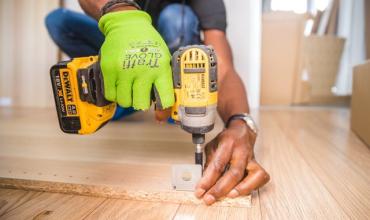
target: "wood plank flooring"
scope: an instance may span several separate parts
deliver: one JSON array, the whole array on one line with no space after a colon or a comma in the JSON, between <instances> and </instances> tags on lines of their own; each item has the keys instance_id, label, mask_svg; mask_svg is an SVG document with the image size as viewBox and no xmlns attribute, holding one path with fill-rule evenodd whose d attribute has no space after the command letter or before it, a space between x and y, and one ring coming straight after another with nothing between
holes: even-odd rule
<instances>
[{"instance_id":1,"label":"wood plank flooring","mask_svg":"<svg viewBox=\"0 0 370 220\"><path fill-rule=\"evenodd\" d=\"M256 149L256 157L271 175L271 182L261 189L253 193L250 208L206 206L167 202L150 202L54 193L7 189L0 189L0 219L189 219L370 219L370 148L362 143L349 129L350 112L346 108L293 107L291 108L264 108L254 113L260 128ZM172 163L192 161L192 145L187 143L188 135L169 125L158 125L148 122L152 120L151 115L139 113L123 122L111 123L98 134L92 137L66 136L58 131L53 121L55 116L53 110L42 110L6 109L2 108L0 112L0 177L15 177L35 178L54 177L55 181L68 178L77 183L83 179L73 172L83 173L91 163L97 163L100 167L85 180L91 183L97 182L104 184L112 182L116 185L125 182L143 187L149 182L168 181L160 174L154 174L153 179L147 180L141 170L140 166L166 166ZM139 176L132 175L127 180L128 164L135 166ZM22 165L26 162L38 167L41 174L27 169ZM61 141L66 147L51 148L53 140ZM72 173L62 173L62 166L73 167L77 167ZM144 161L139 160L147 157L141 150L146 148L153 156ZM157 149L150 144L155 139L162 148ZM106 175L108 169L114 170L115 175ZM119 141L127 143L126 147L119 146ZM179 150L183 156L176 156ZM98 148L103 144L105 149Z\"/></svg>"}]
</instances>

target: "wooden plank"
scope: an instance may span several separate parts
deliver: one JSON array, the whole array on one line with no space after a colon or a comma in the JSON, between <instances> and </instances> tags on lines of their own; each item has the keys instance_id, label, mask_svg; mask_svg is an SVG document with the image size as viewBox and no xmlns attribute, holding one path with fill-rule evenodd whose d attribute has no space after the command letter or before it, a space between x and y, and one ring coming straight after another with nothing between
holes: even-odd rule
<instances>
[{"instance_id":1,"label":"wooden plank","mask_svg":"<svg viewBox=\"0 0 370 220\"><path fill-rule=\"evenodd\" d=\"M332 7L330 14L330 15L326 31L327 36L328 35L335 35L337 34L338 18L339 9L340 5L340 1L338 0L333 0Z\"/></svg>"},{"instance_id":2,"label":"wooden plank","mask_svg":"<svg viewBox=\"0 0 370 220\"><path fill-rule=\"evenodd\" d=\"M102 204L105 199L103 198L99 198L79 196L74 196L62 194L42 193L41 195L34 198L1 216L2 219L69 219L81 219L88 215L92 211Z\"/></svg>"},{"instance_id":3,"label":"wooden plank","mask_svg":"<svg viewBox=\"0 0 370 220\"><path fill-rule=\"evenodd\" d=\"M332 13L332 11L334 4L334 0L331 0L325 10L324 9L322 16L321 14L320 23L318 29L317 34L321 36L325 35L326 31L328 27L330 17Z\"/></svg>"},{"instance_id":4,"label":"wooden plank","mask_svg":"<svg viewBox=\"0 0 370 220\"><path fill-rule=\"evenodd\" d=\"M148 218L153 215L158 217L179 219L335 219L367 219L369 215L369 188L370 182L368 174L370 167L370 151L349 129L349 114L348 109L340 108L314 108L264 108L259 113L255 112L260 125L260 133L256 149L256 158L269 172L271 176L271 182L258 191L259 196L254 192L251 208L224 207L206 207L202 205L177 204L160 203L160 205L149 202L128 202L111 199L103 205L91 212L88 218L124 218L128 216ZM43 217L51 208L40 209L39 206L45 206L43 201L50 197L48 204L53 202L56 194L42 193L47 195L41 200L30 200L11 212L16 217L15 212L24 213L28 216L37 216L26 213L36 213ZM104 176L109 165L102 163L102 170L97 169L95 176ZM0 169L6 170L6 166L9 162L5 157L0 159ZM18 123L29 120L22 115L19 119L8 119L14 123ZM23 173L24 166L14 166L14 172L17 168ZM77 161L59 160L66 164L75 162ZM30 204L39 204L34 206L35 211L31 211ZM48 175L47 168L40 176ZM115 169L120 170L120 164L115 164ZM30 176L39 174L26 171ZM174 207L179 207L174 217ZM140 212L141 208L145 210L141 216ZM89 163L101 163L96 160ZM18 214L22 220L24 215ZM113 179L113 175L106 175ZM116 175L121 175L117 170ZM5 119L0 121L0 125ZM0 127L0 132L4 131Z\"/></svg>"},{"instance_id":5,"label":"wooden plank","mask_svg":"<svg viewBox=\"0 0 370 220\"><path fill-rule=\"evenodd\" d=\"M176 213L174 220L202 219L206 220L211 219L216 219L220 220L225 219L229 220L236 219L251 219L256 220L261 219L261 214L259 201L258 196L258 192L254 191L252 194L252 204L251 208L227 207L218 207L214 206L210 207L206 207L205 205L197 205L199 206L192 205L188 205L182 204Z\"/></svg>"},{"instance_id":6,"label":"wooden plank","mask_svg":"<svg viewBox=\"0 0 370 220\"><path fill-rule=\"evenodd\" d=\"M108 199L98 208L88 215L85 219L128 219L147 220L154 219L152 220L161 219L172 219L176 212L178 208L179 204L162 203L146 202L133 201L112 199Z\"/></svg>"},{"instance_id":7,"label":"wooden plank","mask_svg":"<svg viewBox=\"0 0 370 220\"><path fill-rule=\"evenodd\" d=\"M4 189L0 189L0 217L6 213L16 208L38 196L42 194L38 192L29 191L17 190Z\"/></svg>"},{"instance_id":8,"label":"wooden plank","mask_svg":"<svg viewBox=\"0 0 370 220\"><path fill-rule=\"evenodd\" d=\"M261 110L259 123L261 128L256 150L256 157L270 174L272 181L260 190L260 199L262 218L267 219L348 219L349 217L343 210L342 206L336 200L319 177L323 173L317 173L313 171L310 165L304 159L297 149L297 143L292 140L292 135L300 137L300 130L292 128L288 128L275 119L281 114L292 115L299 119L304 116L298 111L284 109L283 111L269 110ZM327 144L326 142L321 142L319 146ZM351 206L350 202L345 204ZM319 110L316 114L320 114ZM335 133L335 130L330 131Z\"/></svg>"},{"instance_id":9,"label":"wooden plank","mask_svg":"<svg viewBox=\"0 0 370 220\"><path fill-rule=\"evenodd\" d=\"M125 186L92 185L85 184L79 184L62 182L44 181L28 179L0 178L0 187L3 188L15 189L30 190L45 192L60 193L68 194L89 196L109 198L116 198L130 200L158 202L165 202L191 204L199 205L204 203L203 202L194 197L193 192L169 191L157 191L153 192L151 191L134 189L130 190ZM227 207L242 207L246 208L251 206L251 196L243 196L234 199L226 198L216 202L214 206Z\"/></svg>"},{"instance_id":10,"label":"wooden plank","mask_svg":"<svg viewBox=\"0 0 370 220\"><path fill-rule=\"evenodd\" d=\"M87 195L148 201L200 204L203 202L195 198L192 192L173 191L171 184L171 165L178 163L193 163L194 147L191 141L191 136L174 125L167 124L161 125L154 122L152 113L144 114L138 113L122 122L110 123L97 134L86 136L69 135L63 134L58 130L58 125L53 110L33 110L32 113L20 110L13 111L0 110L0 138L4 141L0 143L0 182L3 187L27 189L42 191ZM222 206L234 206L249 207L251 203L251 197L247 196L236 199L225 199L216 204ZM223 127L218 126L211 136Z\"/></svg>"}]
</instances>

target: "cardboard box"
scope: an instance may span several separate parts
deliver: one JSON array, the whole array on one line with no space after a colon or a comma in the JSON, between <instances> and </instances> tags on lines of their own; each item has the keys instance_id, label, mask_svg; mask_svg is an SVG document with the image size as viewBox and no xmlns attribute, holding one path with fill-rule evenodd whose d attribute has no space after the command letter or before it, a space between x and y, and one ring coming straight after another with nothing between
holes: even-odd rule
<instances>
[{"instance_id":1,"label":"cardboard box","mask_svg":"<svg viewBox=\"0 0 370 220\"><path fill-rule=\"evenodd\" d=\"M353 82L353 87L351 107L351 129L370 147L370 60L368 60L367 63L354 67Z\"/></svg>"},{"instance_id":2,"label":"cardboard box","mask_svg":"<svg viewBox=\"0 0 370 220\"><path fill-rule=\"evenodd\" d=\"M261 80L261 105L288 105L292 104L294 85L295 78L299 69L299 60L301 56L301 45L304 34L305 23L307 19L307 15L297 14L290 12L273 12L269 13L264 13L262 20L262 62L261 69L262 73Z\"/></svg>"},{"instance_id":3,"label":"cardboard box","mask_svg":"<svg viewBox=\"0 0 370 220\"><path fill-rule=\"evenodd\" d=\"M262 46L261 105L290 105L294 104L331 105L349 105L349 97L342 97L334 96L332 89L335 83L342 54L345 42L345 39L334 36L322 36L312 35L304 38L304 27L309 15L296 14L289 12L274 12L263 14L262 25Z\"/></svg>"}]
</instances>

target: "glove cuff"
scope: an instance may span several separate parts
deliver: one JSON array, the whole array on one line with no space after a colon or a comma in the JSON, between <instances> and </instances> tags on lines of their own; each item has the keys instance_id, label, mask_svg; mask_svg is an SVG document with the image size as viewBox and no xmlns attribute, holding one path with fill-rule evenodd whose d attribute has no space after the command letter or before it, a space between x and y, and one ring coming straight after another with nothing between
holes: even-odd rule
<instances>
[{"instance_id":1,"label":"glove cuff","mask_svg":"<svg viewBox=\"0 0 370 220\"><path fill-rule=\"evenodd\" d=\"M123 11L111 12L106 14L100 18L99 23L99 28L101 32L105 35L111 30L115 28L125 26L131 24L136 24L141 23L150 24L151 26L152 21L150 15L143 11L137 10L129 10L127 11Z\"/></svg>"}]
</instances>

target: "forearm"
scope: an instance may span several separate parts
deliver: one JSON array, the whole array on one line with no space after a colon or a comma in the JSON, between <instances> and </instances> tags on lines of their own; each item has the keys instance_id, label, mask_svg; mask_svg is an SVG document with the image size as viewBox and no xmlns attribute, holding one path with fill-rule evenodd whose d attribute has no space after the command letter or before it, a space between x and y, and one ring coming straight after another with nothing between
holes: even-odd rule
<instances>
[{"instance_id":1,"label":"forearm","mask_svg":"<svg viewBox=\"0 0 370 220\"><path fill-rule=\"evenodd\" d=\"M219 89L218 110L219 114L225 123L233 114L247 113L249 112L249 108L246 94L244 86L240 78L236 72L230 72L219 84Z\"/></svg>"},{"instance_id":2,"label":"forearm","mask_svg":"<svg viewBox=\"0 0 370 220\"><path fill-rule=\"evenodd\" d=\"M85 13L94 18L98 21L101 16L101 10L103 7L109 0L79 0L79 3L81 7L84 11ZM115 7L109 12L128 10L136 10L136 8L132 6L117 6L119 7Z\"/></svg>"},{"instance_id":3,"label":"forearm","mask_svg":"<svg viewBox=\"0 0 370 220\"><path fill-rule=\"evenodd\" d=\"M94 18L97 20L100 18L100 14L101 8L109 1L107 0L78 0L81 7L84 11L85 13Z\"/></svg>"},{"instance_id":4,"label":"forearm","mask_svg":"<svg viewBox=\"0 0 370 220\"><path fill-rule=\"evenodd\" d=\"M232 60L232 56L231 49L226 38L226 34L221 31L215 30L206 30L204 33L204 43L207 45L212 45L216 51L218 62L218 92L219 96L218 103L218 112L225 123L228 119L228 118L234 114L240 113L249 112L248 102L245 89L243 84L240 78L236 72Z\"/></svg>"}]
</instances>

